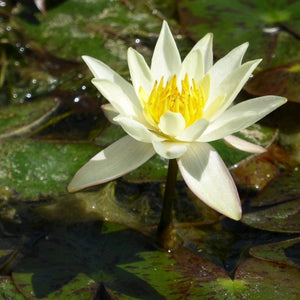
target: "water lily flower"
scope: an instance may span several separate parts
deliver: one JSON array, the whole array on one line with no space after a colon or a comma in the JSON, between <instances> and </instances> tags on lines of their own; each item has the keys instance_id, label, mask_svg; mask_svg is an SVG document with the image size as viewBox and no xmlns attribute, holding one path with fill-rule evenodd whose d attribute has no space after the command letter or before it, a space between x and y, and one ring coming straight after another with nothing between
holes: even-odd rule
<instances>
[{"instance_id":1,"label":"water lily flower","mask_svg":"<svg viewBox=\"0 0 300 300\"><path fill-rule=\"evenodd\" d=\"M181 175L192 192L209 206L222 214L236 220L241 219L241 205L236 186L228 170L219 155L209 142L220 139L240 150L255 153L264 152L264 148L241 139L233 134L253 124L286 102L285 98L274 96L263 96L232 105L235 98L261 60L257 59L243 63L241 61L249 43L245 43L235 48L213 65L212 39L213 35L209 32L196 44L182 61L168 24L164 20L154 51L150 68L142 56L132 48L128 48L128 63L132 83L129 83L104 63L87 55L83 57L94 76L93 83L109 102L102 107L109 120L121 126L127 134L97 154L77 172L68 187L69 191L74 191L115 179L137 168L147 161L156 153L167 159L176 159Z\"/></svg>"}]
</instances>

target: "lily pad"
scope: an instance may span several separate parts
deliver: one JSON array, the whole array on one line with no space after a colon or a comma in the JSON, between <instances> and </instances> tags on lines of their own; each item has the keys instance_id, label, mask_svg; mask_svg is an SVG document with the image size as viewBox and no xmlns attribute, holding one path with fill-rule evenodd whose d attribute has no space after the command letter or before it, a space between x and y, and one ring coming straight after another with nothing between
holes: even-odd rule
<instances>
[{"instance_id":1,"label":"lily pad","mask_svg":"<svg viewBox=\"0 0 300 300\"><path fill-rule=\"evenodd\" d=\"M112 1L67 0L62 2L58 5L47 10L47 19L41 14L34 15L38 22L30 22L23 20L21 22L26 34L30 35L38 43L55 54L59 48L59 55L65 57L74 57L78 58L82 55L89 55L100 58L104 61L109 61L119 65L125 62L128 45L128 39L132 38L132 43L139 44L144 34L148 39L148 28L159 30L161 21L153 14L149 13L149 7L142 2L138 1L132 3L122 2L117 5Z\"/></svg>"},{"instance_id":2,"label":"lily pad","mask_svg":"<svg viewBox=\"0 0 300 300\"><path fill-rule=\"evenodd\" d=\"M236 298L239 299L253 299L257 300L272 299L292 299L297 300L300 296L299 284L300 277L300 273L298 269L287 266L283 266L276 264L262 261L257 259L251 258L242 263L237 269L235 275L235 281L237 281L244 285L244 292L241 294L242 298Z\"/></svg>"},{"instance_id":3,"label":"lily pad","mask_svg":"<svg viewBox=\"0 0 300 300\"><path fill-rule=\"evenodd\" d=\"M289 154L285 149L281 147L275 143L268 147L266 152L259 155L254 156L249 159L246 159L235 165L231 168L232 174L236 182L239 187L249 191L260 191L264 189L270 182L279 176L281 170L290 169L293 164L293 162Z\"/></svg>"},{"instance_id":4,"label":"lily pad","mask_svg":"<svg viewBox=\"0 0 300 300\"><path fill-rule=\"evenodd\" d=\"M300 233L300 220L299 216L300 210L300 199L291 201L279 204L270 208L254 212L243 214L242 222L252 227L264 230L279 232Z\"/></svg>"},{"instance_id":5,"label":"lily pad","mask_svg":"<svg viewBox=\"0 0 300 300\"><path fill-rule=\"evenodd\" d=\"M0 276L0 298L4 300L11 300L9 299L18 300L25 300L25 297L21 294L20 293L15 286L10 276Z\"/></svg>"},{"instance_id":6,"label":"lily pad","mask_svg":"<svg viewBox=\"0 0 300 300\"><path fill-rule=\"evenodd\" d=\"M146 295L155 299L162 299L158 292L146 282L122 269L121 264L144 260L137 254L155 249L143 235L114 225L98 223L83 223L65 228L60 228L43 239L36 246L37 255L25 258L15 269L13 275L14 282L27 299L41 298L46 299L57 299L58 296L67 299L93 299L102 282L107 287L121 295L136 298Z\"/></svg>"},{"instance_id":7,"label":"lily pad","mask_svg":"<svg viewBox=\"0 0 300 300\"><path fill-rule=\"evenodd\" d=\"M224 295L231 299L241 299L247 295L247 299L273 299L280 296L291 299L298 293L297 280L299 273L296 269L286 266L280 266L254 259L249 259L239 267L233 281L224 270L211 262L184 248L179 248L171 252L165 252L158 249L146 237L141 234L110 223L88 222L65 227L60 226L36 243L33 249L35 255L24 257L14 269L12 276L15 284L22 294L28 299L42 298L47 299L67 298L78 299L89 299L100 293L100 299L104 292L114 299L129 299L133 298L158 299L181 299L185 297L189 299L224 299Z\"/></svg>"},{"instance_id":8,"label":"lily pad","mask_svg":"<svg viewBox=\"0 0 300 300\"><path fill-rule=\"evenodd\" d=\"M300 238L293 239L287 240L281 242L266 244L257 246L250 249L250 254L254 257L268 261L270 261L281 264L288 265L295 267L299 267L300 261L299 253L300 247Z\"/></svg>"},{"instance_id":9,"label":"lily pad","mask_svg":"<svg viewBox=\"0 0 300 300\"><path fill-rule=\"evenodd\" d=\"M290 64L265 70L257 74L246 83L245 90L251 94L259 96L268 95L277 95L285 97L290 101L300 103L300 91L299 87L300 79L300 62L294 62Z\"/></svg>"},{"instance_id":10,"label":"lily pad","mask_svg":"<svg viewBox=\"0 0 300 300\"><path fill-rule=\"evenodd\" d=\"M279 203L298 198L300 194L300 167L295 167L285 172L268 184L264 190L256 197L251 200L251 207L258 207L276 204Z\"/></svg>"},{"instance_id":11,"label":"lily pad","mask_svg":"<svg viewBox=\"0 0 300 300\"><path fill-rule=\"evenodd\" d=\"M18 194L17 199L37 201L42 195L43 197L57 195L66 191L66 186L78 169L91 157L100 150L98 147L90 144L80 143L69 144L50 142L46 142L30 140L5 140L0 142L1 151L0 154L0 186L14 190Z\"/></svg>"},{"instance_id":12,"label":"lily pad","mask_svg":"<svg viewBox=\"0 0 300 300\"><path fill-rule=\"evenodd\" d=\"M179 14L181 23L195 40L199 40L202 36L208 32L213 32L215 36L214 42L216 56L220 57L231 50L234 47L245 42L250 42L250 48L246 55L246 59L263 58L263 66L270 66L287 64L300 58L299 48L300 42L295 36L287 31L281 29L287 27L294 28L293 32L297 35L300 31L299 17L300 9L300 5L298 1L292 0L281 0L276 2L264 0L258 0L244 1L234 0L230 2L219 0L213 2L201 0L181 0L179 3Z\"/></svg>"},{"instance_id":13,"label":"lily pad","mask_svg":"<svg viewBox=\"0 0 300 300\"><path fill-rule=\"evenodd\" d=\"M49 98L44 100L40 101L31 102L23 104L19 104L7 106L1 108L0 117L0 139L7 138L22 136L22 138L33 134L43 125L53 117L58 107L58 103L57 102Z\"/></svg>"}]
</instances>

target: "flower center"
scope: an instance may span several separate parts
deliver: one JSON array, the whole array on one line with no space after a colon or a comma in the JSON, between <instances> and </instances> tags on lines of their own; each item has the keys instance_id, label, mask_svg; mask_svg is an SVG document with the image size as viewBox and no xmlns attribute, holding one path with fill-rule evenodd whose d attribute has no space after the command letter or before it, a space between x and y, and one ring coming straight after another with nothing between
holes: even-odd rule
<instances>
[{"instance_id":1,"label":"flower center","mask_svg":"<svg viewBox=\"0 0 300 300\"><path fill-rule=\"evenodd\" d=\"M141 86L139 93L139 96L143 103L144 113L149 122L153 125L157 126L160 122L160 118L168 111L179 113L184 117L187 127L193 124L194 122L203 117L203 113L205 102L205 97L202 88L195 83L194 79L192 79L192 85L190 85L188 74L186 74L184 80L181 81L181 91L177 85L177 78L174 74L164 87L164 77L162 77L159 83L156 81L149 97Z\"/></svg>"}]
</instances>

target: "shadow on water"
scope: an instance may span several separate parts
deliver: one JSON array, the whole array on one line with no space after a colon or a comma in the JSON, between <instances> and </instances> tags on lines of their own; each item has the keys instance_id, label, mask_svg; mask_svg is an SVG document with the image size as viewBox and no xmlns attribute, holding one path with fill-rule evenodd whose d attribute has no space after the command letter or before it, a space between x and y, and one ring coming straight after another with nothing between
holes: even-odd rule
<instances>
[{"instance_id":1,"label":"shadow on water","mask_svg":"<svg viewBox=\"0 0 300 300\"><path fill-rule=\"evenodd\" d=\"M95 289L95 285L97 285L98 292L105 287L117 294L123 294L133 297L139 297L147 295L153 299L164 299L152 286L136 276L122 269L119 265L128 264L140 261L139 253L155 249L155 247L141 234L129 229L106 232L105 228L101 222L89 222L87 223L63 227L58 227L42 239L38 241L31 250L31 254L21 261L15 269L13 275L16 282L22 283L19 288L26 290L26 285L32 285L34 295L38 298L43 298L53 293L60 293L66 284L76 291L81 293L85 290ZM32 274L31 280L29 277L22 279L23 274Z\"/></svg>"}]
</instances>

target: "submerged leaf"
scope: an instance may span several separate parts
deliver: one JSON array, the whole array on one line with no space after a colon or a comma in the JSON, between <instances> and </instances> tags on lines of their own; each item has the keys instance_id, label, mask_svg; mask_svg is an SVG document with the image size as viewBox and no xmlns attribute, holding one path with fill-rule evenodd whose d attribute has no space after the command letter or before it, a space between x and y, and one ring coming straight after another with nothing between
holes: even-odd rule
<instances>
[{"instance_id":1,"label":"submerged leaf","mask_svg":"<svg viewBox=\"0 0 300 300\"><path fill-rule=\"evenodd\" d=\"M37 212L49 220L53 220L61 222L65 224L68 223L73 223L100 220L118 223L130 227L139 228L141 225L139 221L139 217L130 212L124 205L116 200L115 193L115 183L111 182L98 191L79 192L72 194L64 195L59 197L47 204L41 205L37 210Z\"/></svg>"}]
</instances>

